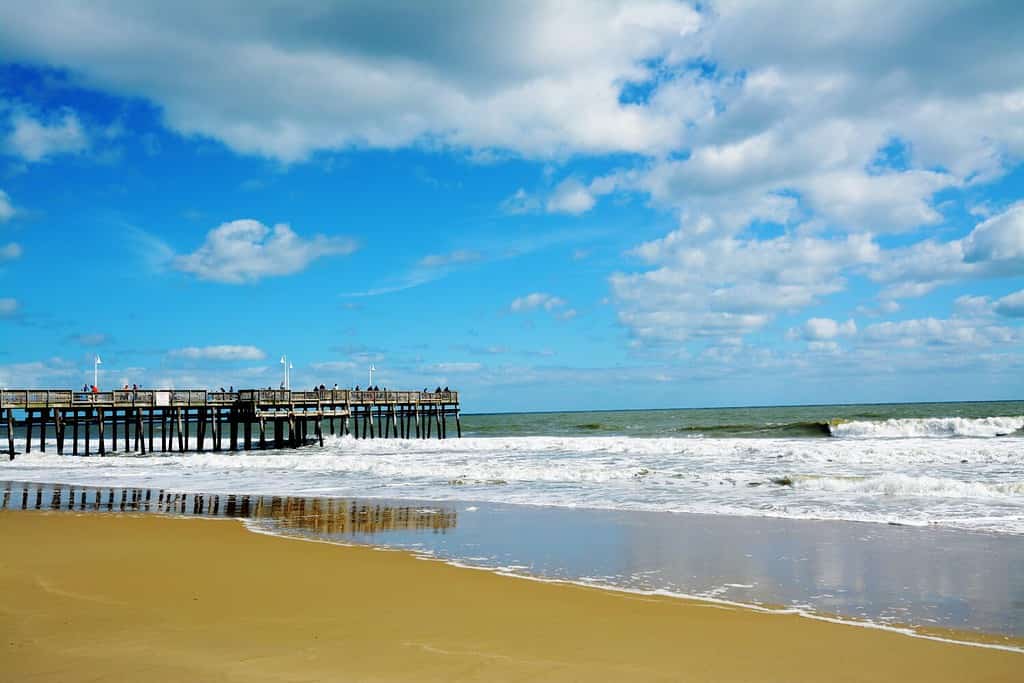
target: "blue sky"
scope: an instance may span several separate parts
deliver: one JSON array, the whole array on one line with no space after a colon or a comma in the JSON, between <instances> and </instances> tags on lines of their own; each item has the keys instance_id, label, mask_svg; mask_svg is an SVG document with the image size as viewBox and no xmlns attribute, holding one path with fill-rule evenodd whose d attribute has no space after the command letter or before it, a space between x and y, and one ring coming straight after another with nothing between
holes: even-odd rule
<instances>
[{"instance_id":1,"label":"blue sky","mask_svg":"<svg viewBox=\"0 0 1024 683\"><path fill-rule=\"evenodd\" d=\"M297 3L286 11L274 4L48 3L0 9L0 386L77 386L91 379L93 355L103 357L103 384L278 386L282 352L294 363L293 385L365 383L369 363L387 387L452 386L471 411L1021 398L1024 378L1024 55L1019 37L1024 15L1018 3L773 3L657 1L626 3Z\"/></svg>"}]
</instances>

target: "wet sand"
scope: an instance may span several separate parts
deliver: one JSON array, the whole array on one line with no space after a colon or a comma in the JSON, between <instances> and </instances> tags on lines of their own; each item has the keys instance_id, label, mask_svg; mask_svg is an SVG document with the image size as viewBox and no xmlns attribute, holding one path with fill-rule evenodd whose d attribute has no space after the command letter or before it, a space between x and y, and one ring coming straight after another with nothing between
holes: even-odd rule
<instances>
[{"instance_id":1,"label":"wet sand","mask_svg":"<svg viewBox=\"0 0 1024 683\"><path fill-rule=\"evenodd\" d=\"M1018 681L1024 654L912 638L889 632L671 598L637 596L581 587L515 579L418 559L407 554L286 539L250 533L239 522L70 512L0 512L0 536L5 542L0 567L0 621L3 625L1 668L11 680L70 680L115 679L237 681L384 680L493 680L940 681Z\"/></svg>"}]
</instances>

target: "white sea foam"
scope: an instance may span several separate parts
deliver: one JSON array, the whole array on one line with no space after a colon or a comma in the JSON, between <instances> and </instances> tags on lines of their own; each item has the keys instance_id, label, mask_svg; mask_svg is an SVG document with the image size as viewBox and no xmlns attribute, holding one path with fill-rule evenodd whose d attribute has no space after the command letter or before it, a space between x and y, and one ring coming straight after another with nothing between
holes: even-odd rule
<instances>
[{"instance_id":1,"label":"white sea foam","mask_svg":"<svg viewBox=\"0 0 1024 683\"><path fill-rule=\"evenodd\" d=\"M915 476L899 473L867 477L813 477L797 476L792 478L793 486L801 489L840 493L851 493L869 495L933 497L963 499L982 499L987 498L1024 500L1024 481L989 483L923 475Z\"/></svg>"},{"instance_id":2,"label":"white sea foam","mask_svg":"<svg viewBox=\"0 0 1024 683\"><path fill-rule=\"evenodd\" d=\"M833 436L845 438L897 438L920 437L931 438L954 437L970 437L989 438L1010 435L1024 429L1024 416L1008 417L962 418L958 417L924 418L896 418L878 421L858 421L830 423L829 428Z\"/></svg>"},{"instance_id":3,"label":"white sea foam","mask_svg":"<svg viewBox=\"0 0 1024 683\"><path fill-rule=\"evenodd\" d=\"M78 484L149 486L204 492L354 496L434 500L457 500L599 508L927 524L1024 534L1024 437L984 438L733 439L544 436L429 440L355 440L349 437L328 438L325 448L292 450L78 458L36 453L18 456L14 463L0 462L0 478Z\"/></svg>"}]
</instances>

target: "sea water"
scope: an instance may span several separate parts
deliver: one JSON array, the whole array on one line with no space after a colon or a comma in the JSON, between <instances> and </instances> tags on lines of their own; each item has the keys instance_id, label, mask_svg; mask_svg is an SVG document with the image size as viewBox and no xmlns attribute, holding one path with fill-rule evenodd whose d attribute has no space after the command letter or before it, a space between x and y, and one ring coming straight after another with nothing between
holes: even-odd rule
<instances>
[{"instance_id":1,"label":"sea water","mask_svg":"<svg viewBox=\"0 0 1024 683\"><path fill-rule=\"evenodd\" d=\"M872 522L1016 534L1024 534L1024 402L994 402L482 415L465 415L463 439L421 440L326 438L325 447L263 451L75 457L35 452L0 465L0 474L7 480L176 489L208 492L475 501L563 507Z\"/></svg>"}]
</instances>

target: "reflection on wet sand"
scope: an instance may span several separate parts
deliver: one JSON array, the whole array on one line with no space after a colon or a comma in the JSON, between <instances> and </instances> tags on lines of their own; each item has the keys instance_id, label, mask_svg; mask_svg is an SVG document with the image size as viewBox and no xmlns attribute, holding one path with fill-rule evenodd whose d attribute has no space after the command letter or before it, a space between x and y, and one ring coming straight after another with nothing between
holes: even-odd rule
<instances>
[{"instance_id":1,"label":"reflection on wet sand","mask_svg":"<svg viewBox=\"0 0 1024 683\"><path fill-rule=\"evenodd\" d=\"M281 529L336 535L372 534L395 531L415 531L443 533L456 526L456 513L453 509L441 507L395 506L341 499L220 494L181 493L160 489L83 486L13 482L0 482L0 509L17 510L67 510L93 512L144 512L211 517L237 518L271 522Z\"/></svg>"}]
</instances>

